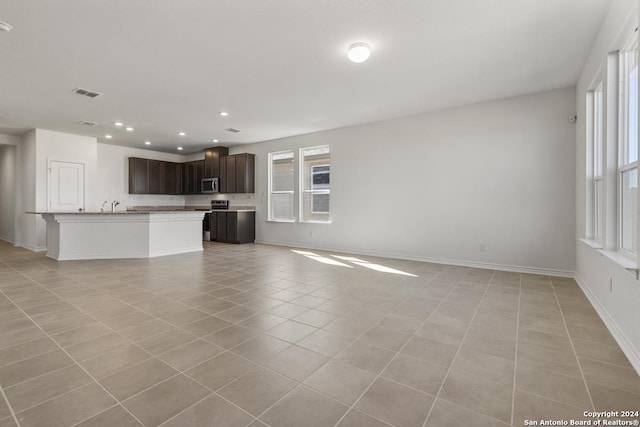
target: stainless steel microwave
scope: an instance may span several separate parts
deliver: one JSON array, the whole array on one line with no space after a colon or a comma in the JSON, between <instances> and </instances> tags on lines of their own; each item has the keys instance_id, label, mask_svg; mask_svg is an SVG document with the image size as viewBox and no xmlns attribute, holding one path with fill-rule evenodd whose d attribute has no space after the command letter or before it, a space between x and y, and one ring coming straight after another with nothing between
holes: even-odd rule
<instances>
[{"instance_id":1,"label":"stainless steel microwave","mask_svg":"<svg viewBox=\"0 0 640 427\"><path fill-rule=\"evenodd\" d=\"M218 193L219 189L218 184L218 178L204 178L201 182L201 193Z\"/></svg>"}]
</instances>

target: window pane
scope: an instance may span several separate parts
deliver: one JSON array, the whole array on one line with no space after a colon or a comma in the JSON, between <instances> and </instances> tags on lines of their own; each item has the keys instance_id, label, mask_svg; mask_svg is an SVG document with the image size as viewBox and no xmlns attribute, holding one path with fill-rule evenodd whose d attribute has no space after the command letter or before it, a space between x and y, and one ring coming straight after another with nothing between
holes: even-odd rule
<instances>
[{"instance_id":1,"label":"window pane","mask_svg":"<svg viewBox=\"0 0 640 427\"><path fill-rule=\"evenodd\" d=\"M621 247L631 252L636 252L637 244L636 230L637 214L637 183L638 185L637 169L632 169L622 172L621 177Z\"/></svg>"},{"instance_id":2,"label":"window pane","mask_svg":"<svg viewBox=\"0 0 640 427\"><path fill-rule=\"evenodd\" d=\"M601 82L600 84L593 94L593 99L594 103L593 108L593 133L594 155L594 167L593 176L601 176L603 172L603 87Z\"/></svg>"},{"instance_id":3,"label":"window pane","mask_svg":"<svg viewBox=\"0 0 640 427\"><path fill-rule=\"evenodd\" d=\"M330 188L330 165L324 165L322 166L312 166L312 190L326 189Z\"/></svg>"},{"instance_id":4,"label":"window pane","mask_svg":"<svg viewBox=\"0 0 640 427\"><path fill-rule=\"evenodd\" d=\"M324 146L320 147L316 147L301 149L300 177L302 182L301 211L301 219L304 221L329 221L330 205L330 151L329 146Z\"/></svg>"},{"instance_id":5,"label":"window pane","mask_svg":"<svg viewBox=\"0 0 640 427\"><path fill-rule=\"evenodd\" d=\"M312 213L329 213L329 194L312 194Z\"/></svg>"},{"instance_id":6,"label":"window pane","mask_svg":"<svg viewBox=\"0 0 640 427\"><path fill-rule=\"evenodd\" d=\"M627 44L621 53L620 60L621 83L620 88L621 93L620 98L621 103L620 107L621 133L621 156L620 161L621 165L627 165L638 160L638 44L636 34L633 38L629 40Z\"/></svg>"},{"instance_id":7,"label":"window pane","mask_svg":"<svg viewBox=\"0 0 640 427\"><path fill-rule=\"evenodd\" d=\"M603 181L600 179L595 181L594 190L594 202L595 206L594 213L594 238L597 240L601 240L602 236L603 224Z\"/></svg>"},{"instance_id":8,"label":"window pane","mask_svg":"<svg viewBox=\"0 0 640 427\"><path fill-rule=\"evenodd\" d=\"M274 161L272 165L272 191L294 191L294 167L293 158Z\"/></svg>"},{"instance_id":9,"label":"window pane","mask_svg":"<svg viewBox=\"0 0 640 427\"><path fill-rule=\"evenodd\" d=\"M294 196L293 192L289 193L277 193L271 195L271 214L270 219L275 220L290 221L294 220Z\"/></svg>"},{"instance_id":10,"label":"window pane","mask_svg":"<svg viewBox=\"0 0 640 427\"><path fill-rule=\"evenodd\" d=\"M630 71L629 76L628 104L627 123L628 127L627 131L628 155L627 163L631 163L638 160L638 88L638 67L637 60L634 59L633 67ZM633 58L637 57L637 49L633 51Z\"/></svg>"},{"instance_id":11,"label":"window pane","mask_svg":"<svg viewBox=\"0 0 640 427\"><path fill-rule=\"evenodd\" d=\"M294 151L286 151L288 152L269 153L269 159L270 163L269 174L269 220L277 220L290 221L295 220L294 205L294 190Z\"/></svg>"}]
</instances>

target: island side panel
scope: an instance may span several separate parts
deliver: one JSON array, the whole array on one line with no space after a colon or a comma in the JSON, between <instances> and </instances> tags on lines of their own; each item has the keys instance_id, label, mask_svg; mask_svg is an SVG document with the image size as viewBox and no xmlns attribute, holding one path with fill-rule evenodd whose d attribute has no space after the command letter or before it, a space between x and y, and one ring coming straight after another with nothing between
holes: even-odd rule
<instances>
[{"instance_id":1,"label":"island side panel","mask_svg":"<svg viewBox=\"0 0 640 427\"><path fill-rule=\"evenodd\" d=\"M150 213L149 230L149 257L153 257L169 255L192 252L203 251L202 237L203 221L205 212L199 212L156 213Z\"/></svg>"}]
</instances>

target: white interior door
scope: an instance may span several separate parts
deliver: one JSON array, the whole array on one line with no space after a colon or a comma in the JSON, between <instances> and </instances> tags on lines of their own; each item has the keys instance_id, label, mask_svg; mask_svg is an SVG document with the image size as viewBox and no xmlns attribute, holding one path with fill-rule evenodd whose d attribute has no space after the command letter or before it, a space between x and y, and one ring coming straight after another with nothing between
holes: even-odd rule
<instances>
[{"instance_id":1,"label":"white interior door","mask_svg":"<svg viewBox=\"0 0 640 427\"><path fill-rule=\"evenodd\" d=\"M80 210L84 210L84 164L58 161L49 161L49 189L48 212L75 212Z\"/></svg>"}]
</instances>

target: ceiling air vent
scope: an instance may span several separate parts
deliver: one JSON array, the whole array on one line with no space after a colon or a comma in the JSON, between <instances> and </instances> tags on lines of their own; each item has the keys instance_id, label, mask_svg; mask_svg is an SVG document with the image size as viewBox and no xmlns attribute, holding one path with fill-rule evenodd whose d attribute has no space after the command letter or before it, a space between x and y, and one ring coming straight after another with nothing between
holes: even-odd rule
<instances>
[{"instance_id":1,"label":"ceiling air vent","mask_svg":"<svg viewBox=\"0 0 640 427\"><path fill-rule=\"evenodd\" d=\"M237 133L241 131L240 130L233 128L226 128L225 130L233 133Z\"/></svg>"},{"instance_id":2,"label":"ceiling air vent","mask_svg":"<svg viewBox=\"0 0 640 427\"><path fill-rule=\"evenodd\" d=\"M97 126L98 123L84 120L83 120L78 123L85 126L93 127Z\"/></svg>"},{"instance_id":3,"label":"ceiling air vent","mask_svg":"<svg viewBox=\"0 0 640 427\"><path fill-rule=\"evenodd\" d=\"M86 96L92 98L93 98L97 97L101 95L101 93L96 92L81 88L77 88L72 91L77 94Z\"/></svg>"}]
</instances>

